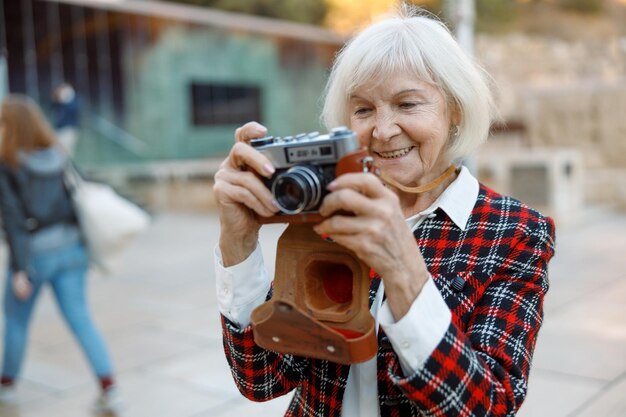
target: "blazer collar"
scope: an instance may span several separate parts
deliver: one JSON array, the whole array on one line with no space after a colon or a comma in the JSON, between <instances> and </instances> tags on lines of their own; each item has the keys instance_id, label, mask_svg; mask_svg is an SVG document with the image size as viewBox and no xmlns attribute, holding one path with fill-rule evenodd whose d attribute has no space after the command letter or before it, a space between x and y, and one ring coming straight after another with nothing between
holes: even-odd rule
<instances>
[{"instance_id":1,"label":"blazer collar","mask_svg":"<svg viewBox=\"0 0 626 417\"><path fill-rule=\"evenodd\" d=\"M419 214L422 215L428 215L433 213L439 208L444 211L457 227L464 231L466 227L478 197L479 191L479 184L477 180L464 165L459 174L455 180L450 184L430 207Z\"/></svg>"}]
</instances>

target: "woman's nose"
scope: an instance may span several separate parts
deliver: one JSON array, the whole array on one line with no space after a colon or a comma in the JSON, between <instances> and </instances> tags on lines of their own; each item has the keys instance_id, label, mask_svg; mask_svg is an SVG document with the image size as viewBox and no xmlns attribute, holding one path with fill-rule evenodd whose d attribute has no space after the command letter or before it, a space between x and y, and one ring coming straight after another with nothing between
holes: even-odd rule
<instances>
[{"instance_id":1,"label":"woman's nose","mask_svg":"<svg viewBox=\"0 0 626 417\"><path fill-rule=\"evenodd\" d=\"M373 137L378 140L385 141L389 140L395 136L400 133L401 129L396 122L394 115L390 112L379 112L376 116L374 120Z\"/></svg>"}]
</instances>

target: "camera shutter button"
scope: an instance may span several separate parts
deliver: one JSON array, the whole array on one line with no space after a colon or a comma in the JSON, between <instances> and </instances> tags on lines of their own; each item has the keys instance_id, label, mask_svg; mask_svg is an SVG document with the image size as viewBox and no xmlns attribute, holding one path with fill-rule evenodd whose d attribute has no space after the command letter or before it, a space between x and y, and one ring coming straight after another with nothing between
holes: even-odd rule
<instances>
[{"instance_id":1,"label":"camera shutter button","mask_svg":"<svg viewBox=\"0 0 626 417\"><path fill-rule=\"evenodd\" d=\"M273 136L269 136L267 137L256 139L254 139L250 141L250 145L253 147L258 147L266 145L273 143L274 139L274 137Z\"/></svg>"},{"instance_id":2,"label":"camera shutter button","mask_svg":"<svg viewBox=\"0 0 626 417\"><path fill-rule=\"evenodd\" d=\"M348 132L348 128L345 126L340 126L336 127L331 130L332 134L333 137L338 136L339 136Z\"/></svg>"}]
</instances>

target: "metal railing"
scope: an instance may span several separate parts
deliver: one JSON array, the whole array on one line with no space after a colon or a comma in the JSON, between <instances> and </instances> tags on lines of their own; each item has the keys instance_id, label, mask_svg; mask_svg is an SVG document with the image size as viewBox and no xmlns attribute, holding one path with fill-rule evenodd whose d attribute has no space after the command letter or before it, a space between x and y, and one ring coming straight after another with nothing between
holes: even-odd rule
<instances>
[{"instance_id":1,"label":"metal railing","mask_svg":"<svg viewBox=\"0 0 626 417\"><path fill-rule=\"evenodd\" d=\"M85 125L96 133L101 137L115 143L127 151L138 157L143 157L146 153L149 145L144 141L133 135L124 129L105 118L91 111L83 119Z\"/></svg>"}]
</instances>

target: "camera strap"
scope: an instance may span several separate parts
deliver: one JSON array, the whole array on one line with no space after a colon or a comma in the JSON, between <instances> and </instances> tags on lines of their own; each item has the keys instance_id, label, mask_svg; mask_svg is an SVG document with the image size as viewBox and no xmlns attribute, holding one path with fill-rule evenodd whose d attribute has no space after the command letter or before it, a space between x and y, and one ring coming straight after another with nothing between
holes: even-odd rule
<instances>
[{"instance_id":1,"label":"camera strap","mask_svg":"<svg viewBox=\"0 0 626 417\"><path fill-rule=\"evenodd\" d=\"M370 156L366 148L361 149L346 155L338 161L336 171L337 176L351 172L370 172L378 176L384 182L404 192L417 194L426 192L434 189L440 185L451 176L455 173L457 168L454 164L449 167L438 177L429 183L415 187L409 187L399 183L384 172L379 168L374 165L374 158Z\"/></svg>"},{"instance_id":2,"label":"camera strap","mask_svg":"<svg viewBox=\"0 0 626 417\"><path fill-rule=\"evenodd\" d=\"M423 193L434 189L443 183L447 179L454 174L456 170L456 166L451 165L446 171L434 180L426 184L420 186L414 187L409 187L401 184L380 170L373 171L386 183L404 192L410 193L417 194Z\"/></svg>"}]
</instances>

